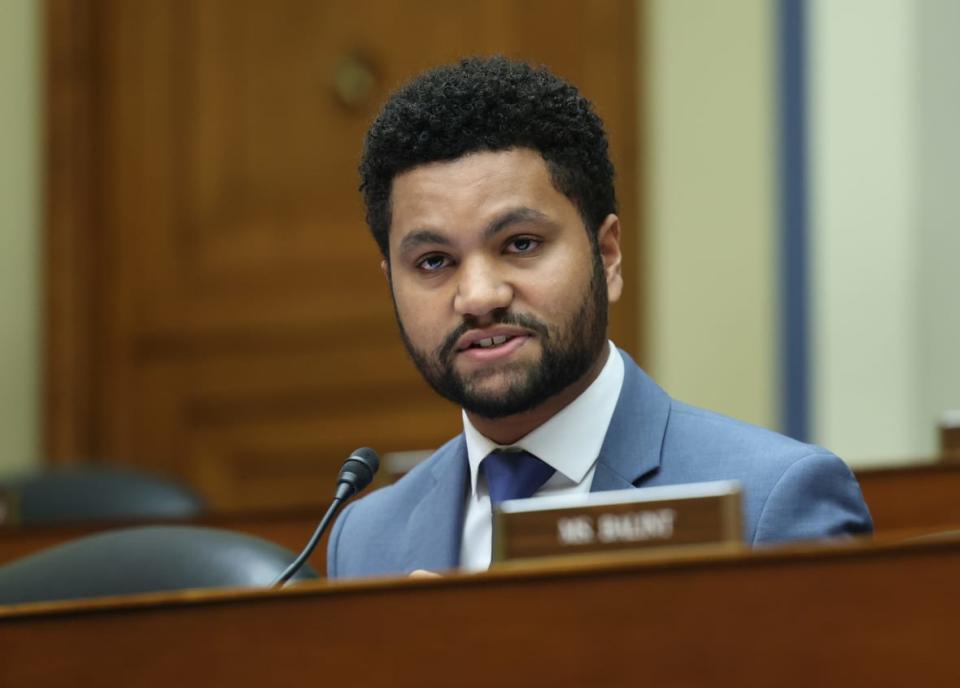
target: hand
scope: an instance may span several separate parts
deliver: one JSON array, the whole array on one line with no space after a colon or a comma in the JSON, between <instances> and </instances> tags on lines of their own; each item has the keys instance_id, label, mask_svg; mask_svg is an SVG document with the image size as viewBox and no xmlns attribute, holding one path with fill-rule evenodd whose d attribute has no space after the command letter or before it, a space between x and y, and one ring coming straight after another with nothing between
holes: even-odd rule
<instances>
[{"instance_id":1,"label":"hand","mask_svg":"<svg viewBox=\"0 0 960 688\"><path fill-rule=\"evenodd\" d=\"M409 577L414 578L439 578L442 576L438 573L422 569L412 571L409 575Z\"/></svg>"}]
</instances>

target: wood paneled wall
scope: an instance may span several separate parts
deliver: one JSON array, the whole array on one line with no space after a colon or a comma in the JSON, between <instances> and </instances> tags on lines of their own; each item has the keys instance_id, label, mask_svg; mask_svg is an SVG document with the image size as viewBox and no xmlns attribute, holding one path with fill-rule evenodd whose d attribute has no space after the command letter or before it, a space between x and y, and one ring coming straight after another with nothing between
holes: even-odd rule
<instances>
[{"instance_id":1,"label":"wood paneled wall","mask_svg":"<svg viewBox=\"0 0 960 688\"><path fill-rule=\"evenodd\" d=\"M610 133L625 227L626 300L615 308L611 334L620 345L638 354L638 267L636 9L633 0L430 2L315 0L48 0L47 357L46 447L51 461L106 460L126 462L179 475L196 485L218 508L253 508L315 504L326 500L334 472L352 447L367 444L383 451L432 448L459 431L459 413L425 386L403 352L375 245L365 229L356 173L363 132L388 92L418 70L466 55L498 52L548 64L594 99Z\"/></svg>"}]
</instances>

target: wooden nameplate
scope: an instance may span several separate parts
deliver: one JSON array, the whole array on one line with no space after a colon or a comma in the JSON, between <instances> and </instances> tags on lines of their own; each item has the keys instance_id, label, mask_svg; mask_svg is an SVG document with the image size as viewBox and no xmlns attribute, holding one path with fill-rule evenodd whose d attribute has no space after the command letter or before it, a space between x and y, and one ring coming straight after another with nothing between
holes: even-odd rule
<instances>
[{"instance_id":1,"label":"wooden nameplate","mask_svg":"<svg viewBox=\"0 0 960 688\"><path fill-rule=\"evenodd\" d=\"M493 513L493 562L656 547L716 544L738 544L742 542L741 493L739 483L732 480L583 494L548 496L503 502Z\"/></svg>"}]
</instances>

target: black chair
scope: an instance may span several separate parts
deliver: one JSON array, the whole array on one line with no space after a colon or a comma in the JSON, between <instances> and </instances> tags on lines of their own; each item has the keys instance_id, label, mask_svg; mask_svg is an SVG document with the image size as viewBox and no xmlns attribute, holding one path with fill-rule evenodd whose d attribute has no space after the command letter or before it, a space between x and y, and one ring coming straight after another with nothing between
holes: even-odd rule
<instances>
[{"instance_id":1,"label":"black chair","mask_svg":"<svg viewBox=\"0 0 960 688\"><path fill-rule=\"evenodd\" d=\"M80 538L19 559L0 567L0 605L165 591L193 588L269 586L295 557L288 550L260 538L225 530L187 526L147 526L108 531ZM292 580L316 579L317 573L306 565Z\"/></svg>"},{"instance_id":2,"label":"black chair","mask_svg":"<svg viewBox=\"0 0 960 688\"><path fill-rule=\"evenodd\" d=\"M0 480L0 492L12 506L12 512L7 517L8 521L25 525L34 525L84 521L126 521L161 518L192 518L204 512L204 504L200 497L187 487L168 479L131 469L104 465L86 464L73 467L47 469Z\"/></svg>"}]
</instances>

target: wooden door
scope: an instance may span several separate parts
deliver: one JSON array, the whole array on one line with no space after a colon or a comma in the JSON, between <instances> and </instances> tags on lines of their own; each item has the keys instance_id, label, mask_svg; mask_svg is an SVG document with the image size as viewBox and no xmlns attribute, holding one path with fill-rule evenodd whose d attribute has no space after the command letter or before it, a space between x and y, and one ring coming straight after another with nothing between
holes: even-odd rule
<instances>
[{"instance_id":1,"label":"wooden door","mask_svg":"<svg viewBox=\"0 0 960 688\"><path fill-rule=\"evenodd\" d=\"M471 54L502 53L548 64L595 100L611 135L624 218L628 295L614 315L613 337L636 352L637 321L636 103L635 10L633 0L491 0L472 2L377 0L49 0L48 309L48 447L52 460L114 460L174 473L194 483L218 508L247 508L320 503L327 499L338 464L357 445L371 445L381 452L434 447L459 431L459 412L428 389L407 359L399 339L377 251L364 225L356 171L363 133L389 91L423 68Z\"/></svg>"}]
</instances>

